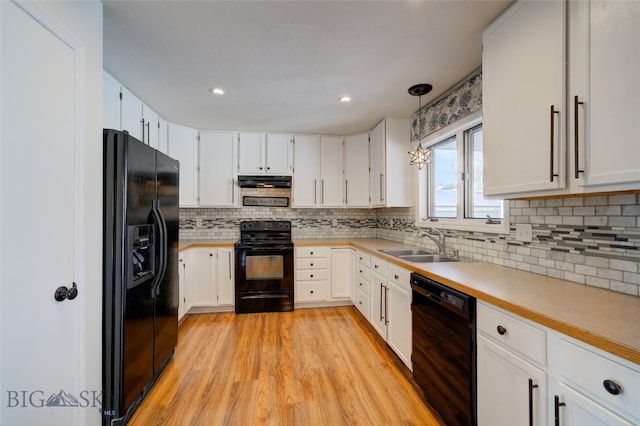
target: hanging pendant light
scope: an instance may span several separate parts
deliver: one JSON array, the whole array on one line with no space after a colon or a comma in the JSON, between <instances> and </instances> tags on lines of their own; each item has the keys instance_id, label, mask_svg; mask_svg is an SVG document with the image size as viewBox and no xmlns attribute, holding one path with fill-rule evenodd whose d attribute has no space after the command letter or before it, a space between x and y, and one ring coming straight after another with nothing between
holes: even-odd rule
<instances>
[{"instance_id":1,"label":"hanging pendant light","mask_svg":"<svg viewBox=\"0 0 640 426\"><path fill-rule=\"evenodd\" d=\"M418 122L418 138L419 143L416 149L408 152L410 159L410 165L416 165L419 170L426 164L431 162L431 149L423 147L421 143L423 136L423 127L421 122L420 113L422 108L421 103L421 97L432 90L432 85L424 83L411 86L407 91L410 95L419 97Z\"/></svg>"}]
</instances>

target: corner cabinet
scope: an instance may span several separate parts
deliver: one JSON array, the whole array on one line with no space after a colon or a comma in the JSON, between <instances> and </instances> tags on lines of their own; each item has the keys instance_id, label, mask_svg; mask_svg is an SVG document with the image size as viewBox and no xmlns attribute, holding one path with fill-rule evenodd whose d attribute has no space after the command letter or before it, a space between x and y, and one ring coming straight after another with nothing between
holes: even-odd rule
<instances>
[{"instance_id":1,"label":"corner cabinet","mask_svg":"<svg viewBox=\"0 0 640 426\"><path fill-rule=\"evenodd\" d=\"M321 136L320 141L320 207L344 207L344 139L340 137Z\"/></svg>"},{"instance_id":2,"label":"corner cabinet","mask_svg":"<svg viewBox=\"0 0 640 426\"><path fill-rule=\"evenodd\" d=\"M345 203L345 207L369 207L369 133L364 133L355 135L347 136L344 143Z\"/></svg>"},{"instance_id":3,"label":"corner cabinet","mask_svg":"<svg viewBox=\"0 0 640 426\"><path fill-rule=\"evenodd\" d=\"M324 246L304 246L295 248L294 252L295 258L295 296L296 306L305 307L351 305L353 282L353 250L349 248L335 248Z\"/></svg>"},{"instance_id":4,"label":"corner cabinet","mask_svg":"<svg viewBox=\"0 0 640 426\"><path fill-rule=\"evenodd\" d=\"M370 165L369 188L370 203L371 207L410 207L414 205L414 190L415 172L409 164L410 136L409 119L387 118L375 127L370 133L369 161Z\"/></svg>"},{"instance_id":5,"label":"corner cabinet","mask_svg":"<svg viewBox=\"0 0 640 426\"><path fill-rule=\"evenodd\" d=\"M484 149L484 195L509 198L571 194L636 189L640 188L640 151L637 147L637 136L640 132L640 100L627 94L640 92L640 49L636 47L640 34L640 2L562 1L550 2L518 1L483 32L483 107ZM514 162L512 158L527 158L527 162Z\"/></svg>"},{"instance_id":6,"label":"corner cabinet","mask_svg":"<svg viewBox=\"0 0 640 426\"><path fill-rule=\"evenodd\" d=\"M586 344L485 303L479 301L477 322L478 332L477 353L478 425L521 424L568 426L599 425L632 425L640 423L640 366L612 355Z\"/></svg>"},{"instance_id":7,"label":"corner cabinet","mask_svg":"<svg viewBox=\"0 0 640 426\"><path fill-rule=\"evenodd\" d=\"M238 173L248 175L259 175L263 174L278 175L291 175L293 168L293 136L286 134L277 134L249 133L245 132L239 134L238 147L239 152L238 157Z\"/></svg>"},{"instance_id":8,"label":"corner cabinet","mask_svg":"<svg viewBox=\"0 0 640 426\"><path fill-rule=\"evenodd\" d=\"M199 181L199 192L198 203L200 207L238 207L238 189L236 183L235 165L237 160L237 133L231 132L199 132L199 165L198 169Z\"/></svg>"},{"instance_id":9,"label":"corner cabinet","mask_svg":"<svg viewBox=\"0 0 640 426\"><path fill-rule=\"evenodd\" d=\"M198 195L196 169L198 162L198 156L197 131L191 128L173 123L168 123L168 155L180 162L179 203L180 207L198 207L197 193Z\"/></svg>"},{"instance_id":10,"label":"corner cabinet","mask_svg":"<svg viewBox=\"0 0 640 426\"><path fill-rule=\"evenodd\" d=\"M292 207L299 208L310 208L318 207L320 202L319 192L320 178L320 137L307 135L294 135L293 158L294 165L292 183Z\"/></svg>"}]
</instances>

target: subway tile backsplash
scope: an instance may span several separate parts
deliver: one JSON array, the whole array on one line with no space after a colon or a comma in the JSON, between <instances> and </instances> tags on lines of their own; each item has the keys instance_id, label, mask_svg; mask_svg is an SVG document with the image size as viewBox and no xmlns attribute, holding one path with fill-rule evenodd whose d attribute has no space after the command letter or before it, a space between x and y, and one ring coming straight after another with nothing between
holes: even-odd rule
<instances>
[{"instance_id":1,"label":"subway tile backsplash","mask_svg":"<svg viewBox=\"0 0 640 426\"><path fill-rule=\"evenodd\" d=\"M617 195L510 201L511 232L505 235L451 230L446 231L448 249L457 251L462 256L580 283L640 296L640 194L621 194ZM435 246L429 239L417 237L418 230L414 225L414 208L362 209L311 209L245 207L236 209L180 209L180 239L216 239L235 240L239 238L239 223L243 220L266 219L292 220L294 239L328 238L382 238L435 250ZM517 241L515 235L516 224L530 224L533 232L532 243Z\"/></svg>"}]
</instances>

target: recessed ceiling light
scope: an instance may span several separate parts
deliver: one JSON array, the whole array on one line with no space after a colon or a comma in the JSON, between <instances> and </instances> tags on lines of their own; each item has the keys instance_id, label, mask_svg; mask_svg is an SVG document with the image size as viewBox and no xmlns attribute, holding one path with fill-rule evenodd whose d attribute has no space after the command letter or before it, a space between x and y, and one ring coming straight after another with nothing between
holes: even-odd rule
<instances>
[{"instance_id":1,"label":"recessed ceiling light","mask_svg":"<svg viewBox=\"0 0 640 426\"><path fill-rule=\"evenodd\" d=\"M219 88L210 88L209 91L211 93L215 95L216 95L220 96L225 94L225 92L223 89Z\"/></svg>"},{"instance_id":2,"label":"recessed ceiling light","mask_svg":"<svg viewBox=\"0 0 640 426\"><path fill-rule=\"evenodd\" d=\"M342 103L347 103L351 102L351 97L349 96L343 96L339 98L339 101Z\"/></svg>"}]
</instances>

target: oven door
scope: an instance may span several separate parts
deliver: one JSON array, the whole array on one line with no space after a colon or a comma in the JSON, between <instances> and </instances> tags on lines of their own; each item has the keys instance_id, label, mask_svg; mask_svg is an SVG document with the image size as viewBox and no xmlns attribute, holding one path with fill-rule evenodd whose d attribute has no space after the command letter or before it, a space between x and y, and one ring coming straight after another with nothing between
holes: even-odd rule
<instances>
[{"instance_id":1,"label":"oven door","mask_svg":"<svg viewBox=\"0 0 640 426\"><path fill-rule=\"evenodd\" d=\"M236 313L261 312L293 311L294 289L293 252L293 245L274 245L272 246L236 246L235 251L236 264L235 269L235 299Z\"/></svg>"}]
</instances>

